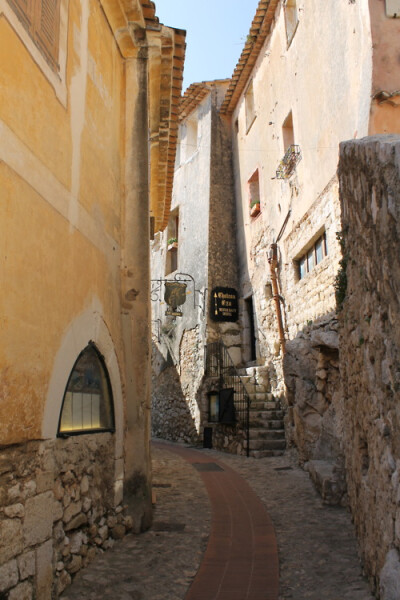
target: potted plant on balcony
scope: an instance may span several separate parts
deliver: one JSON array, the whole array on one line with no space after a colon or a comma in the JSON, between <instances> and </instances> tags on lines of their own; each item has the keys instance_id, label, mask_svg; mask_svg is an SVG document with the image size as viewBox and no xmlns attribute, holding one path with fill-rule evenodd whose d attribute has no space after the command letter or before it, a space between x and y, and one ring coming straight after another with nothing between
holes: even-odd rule
<instances>
[{"instance_id":1,"label":"potted plant on balcony","mask_svg":"<svg viewBox=\"0 0 400 600\"><path fill-rule=\"evenodd\" d=\"M255 199L256 200L252 200L250 204L250 216L253 217L257 216L260 212L260 201Z\"/></svg>"},{"instance_id":2,"label":"potted plant on balcony","mask_svg":"<svg viewBox=\"0 0 400 600\"><path fill-rule=\"evenodd\" d=\"M167 247L168 251L172 250L173 249L177 249L178 247L178 241L176 237L171 237L173 238L169 238L167 242Z\"/></svg>"}]
</instances>

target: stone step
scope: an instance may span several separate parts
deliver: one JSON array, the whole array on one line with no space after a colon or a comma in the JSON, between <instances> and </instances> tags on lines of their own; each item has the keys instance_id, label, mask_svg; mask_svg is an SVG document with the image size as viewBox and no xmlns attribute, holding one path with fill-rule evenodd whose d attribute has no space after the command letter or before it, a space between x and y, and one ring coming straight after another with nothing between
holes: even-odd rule
<instances>
[{"instance_id":1,"label":"stone step","mask_svg":"<svg viewBox=\"0 0 400 600\"><path fill-rule=\"evenodd\" d=\"M253 400L255 401L251 401L250 408L250 410L260 410L258 411L267 410L280 410L281 408L279 401L263 401Z\"/></svg>"},{"instance_id":2,"label":"stone step","mask_svg":"<svg viewBox=\"0 0 400 600\"><path fill-rule=\"evenodd\" d=\"M284 424L283 420L279 419L275 420L271 419L264 419L250 415L250 428L261 428L277 430L284 430Z\"/></svg>"},{"instance_id":3,"label":"stone step","mask_svg":"<svg viewBox=\"0 0 400 600\"><path fill-rule=\"evenodd\" d=\"M249 446L249 450L284 450L286 446L286 441L278 439L272 440L265 440L267 439L258 440L250 439Z\"/></svg>"},{"instance_id":4,"label":"stone step","mask_svg":"<svg viewBox=\"0 0 400 600\"><path fill-rule=\"evenodd\" d=\"M257 459L261 458L270 457L281 456L284 454L284 450L250 450L249 452L249 456L250 456Z\"/></svg>"},{"instance_id":5,"label":"stone step","mask_svg":"<svg viewBox=\"0 0 400 600\"><path fill-rule=\"evenodd\" d=\"M255 418L263 420L284 420L284 410L260 410L254 409L250 405L250 418Z\"/></svg>"},{"instance_id":6,"label":"stone step","mask_svg":"<svg viewBox=\"0 0 400 600\"><path fill-rule=\"evenodd\" d=\"M259 429L251 428L249 433L250 435L250 439L257 440L265 439L269 440L276 439L285 439L285 433L284 429L265 429L267 428Z\"/></svg>"}]
</instances>

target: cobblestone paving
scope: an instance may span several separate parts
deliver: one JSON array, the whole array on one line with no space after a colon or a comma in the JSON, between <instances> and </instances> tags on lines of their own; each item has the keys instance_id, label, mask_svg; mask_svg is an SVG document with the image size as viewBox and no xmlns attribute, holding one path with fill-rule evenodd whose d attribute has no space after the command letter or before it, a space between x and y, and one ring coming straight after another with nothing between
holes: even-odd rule
<instances>
[{"instance_id":1,"label":"cobblestone paving","mask_svg":"<svg viewBox=\"0 0 400 600\"><path fill-rule=\"evenodd\" d=\"M210 523L210 506L199 473L178 456L155 448L153 479L157 496L157 503L153 529L139 536L129 535L78 575L71 586L64 593L63 600L182 600L196 573L206 546ZM279 547L280 571L280 600L374 600L362 575L350 516L345 509L324 506L305 472L298 468L294 457L289 454L281 457L258 459L238 457L210 450L200 450L229 465L245 478L264 503L274 523Z\"/></svg>"},{"instance_id":2,"label":"cobblestone paving","mask_svg":"<svg viewBox=\"0 0 400 600\"><path fill-rule=\"evenodd\" d=\"M238 457L213 451L207 451L234 469L245 478L265 505L274 525L278 544L280 568L280 600L374 600L367 582L363 576L357 554L357 546L350 515L344 508L324 506L307 473L300 469L293 454L288 453L280 457L257 459Z\"/></svg>"},{"instance_id":3,"label":"cobblestone paving","mask_svg":"<svg viewBox=\"0 0 400 600\"><path fill-rule=\"evenodd\" d=\"M210 526L210 504L199 473L190 465L176 455L153 449L153 488L156 494L156 506L152 530L139 535L128 535L77 575L72 584L60 598L65 600L182 600L196 573L206 547Z\"/></svg>"}]
</instances>

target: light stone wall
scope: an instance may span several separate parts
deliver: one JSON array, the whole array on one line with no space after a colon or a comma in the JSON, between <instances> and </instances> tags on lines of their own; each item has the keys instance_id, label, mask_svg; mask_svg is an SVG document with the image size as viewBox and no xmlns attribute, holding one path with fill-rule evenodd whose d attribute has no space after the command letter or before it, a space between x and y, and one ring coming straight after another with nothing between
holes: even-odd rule
<instances>
[{"instance_id":1,"label":"light stone wall","mask_svg":"<svg viewBox=\"0 0 400 600\"><path fill-rule=\"evenodd\" d=\"M286 407L285 428L288 444L296 443L302 463L317 458L342 463L340 441L342 424L338 409L339 396L335 390L338 377L334 282L340 258L340 247L335 235L340 229L340 211L337 177L338 145L341 140L366 135L368 131L373 53L368 2L332 4L318 0L296 3L299 22L291 44L287 43L283 3L278 3L272 27L249 78L253 85L255 118L250 127L246 126L245 88L232 114L232 129L241 297L253 297L255 313L257 364L267 366L270 372L271 391ZM285 152L282 127L290 111L293 119L294 143L300 147L301 159L291 176L285 180L276 178L276 171ZM284 360L280 346L276 312L268 260L270 245L276 241L278 246L278 278L280 301L286 340L286 356ZM306 252L325 230L329 255L299 282L297 259ZM249 179L257 168L259 173L261 214L252 219L249 208ZM247 361L249 337L244 304L242 310L242 360ZM318 61L315 57L316 36L318 40Z\"/></svg>"},{"instance_id":2,"label":"light stone wall","mask_svg":"<svg viewBox=\"0 0 400 600\"><path fill-rule=\"evenodd\" d=\"M350 505L361 548L364 565L372 583L379 588L381 600L387 600L399 597L400 547L400 447L399 443L400 339L399 319L400 271L400 136L391 135L366 138L362 140L343 143L340 149L339 177L340 181L345 268L347 280L343 280L342 290L345 295L343 307L339 314L340 334L340 375L343 391L344 436L343 440Z\"/></svg>"},{"instance_id":3,"label":"light stone wall","mask_svg":"<svg viewBox=\"0 0 400 600\"><path fill-rule=\"evenodd\" d=\"M184 316L173 318L165 316L164 288L156 279L174 279L175 273L166 273L168 229L162 234L158 234L152 244L153 314L152 412L152 431L154 435L168 439L202 443L204 427L208 425L207 391L215 388L215 382L206 382L204 376L204 359L205 345L221 336L235 364L240 363L240 329L237 323L214 323L210 317L210 291L216 286L237 288L236 244L234 235L235 227L235 215L231 167L231 144L229 123L221 120L218 111L228 83L224 81L208 82L210 92L195 108L186 121L197 124L197 143L191 138L188 146L188 128L185 121L181 124L179 142L183 146L175 170L172 211L179 209L178 271L192 275L196 284L188 283L186 302L180 308ZM214 447L226 447L224 436L215 435ZM229 443L236 444L232 438Z\"/></svg>"},{"instance_id":4,"label":"light stone wall","mask_svg":"<svg viewBox=\"0 0 400 600\"><path fill-rule=\"evenodd\" d=\"M107 434L72 437L67 440L56 440L41 442L31 442L0 450L0 594L14 599L37 598L43 600L57 597L71 581L71 577L94 558L98 551L113 547L114 540L123 537L126 531L137 528L131 517L124 513L122 498L116 499L114 492L114 481L122 467L122 461L115 461L113 454L113 434Z\"/></svg>"}]
</instances>

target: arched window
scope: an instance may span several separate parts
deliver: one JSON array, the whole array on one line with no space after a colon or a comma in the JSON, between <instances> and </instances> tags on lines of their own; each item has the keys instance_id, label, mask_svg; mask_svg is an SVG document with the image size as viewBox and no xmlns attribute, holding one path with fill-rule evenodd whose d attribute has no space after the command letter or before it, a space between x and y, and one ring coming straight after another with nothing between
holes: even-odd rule
<instances>
[{"instance_id":1,"label":"arched window","mask_svg":"<svg viewBox=\"0 0 400 600\"><path fill-rule=\"evenodd\" d=\"M114 419L112 393L108 373L101 355L92 342L82 351L75 363L69 378L64 395L58 430L58 436L71 435L91 432L114 431Z\"/></svg>"}]
</instances>

